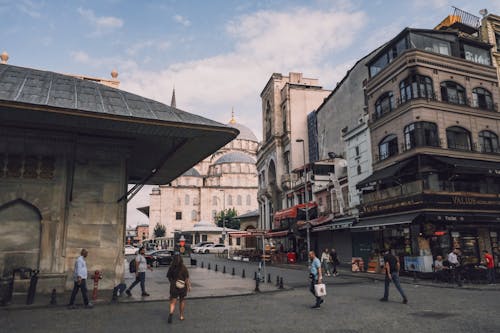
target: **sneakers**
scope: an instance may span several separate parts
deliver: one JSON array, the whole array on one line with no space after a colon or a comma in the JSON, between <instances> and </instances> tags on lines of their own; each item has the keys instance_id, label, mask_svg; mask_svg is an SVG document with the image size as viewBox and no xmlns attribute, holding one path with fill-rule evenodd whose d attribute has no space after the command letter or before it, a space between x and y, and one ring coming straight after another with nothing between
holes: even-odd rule
<instances>
[{"instance_id":1,"label":"sneakers","mask_svg":"<svg viewBox=\"0 0 500 333\"><path fill-rule=\"evenodd\" d=\"M168 320L167 321L169 324L172 323L172 314L170 313L168 317Z\"/></svg>"},{"instance_id":2,"label":"sneakers","mask_svg":"<svg viewBox=\"0 0 500 333\"><path fill-rule=\"evenodd\" d=\"M319 306L321 305L317 304L313 306L311 306L311 309L318 309L321 307Z\"/></svg>"},{"instance_id":3,"label":"sneakers","mask_svg":"<svg viewBox=\"0 0 500 333\"><path fill-rule=\"evenodd\" d=\"M146 292L145 292L140 295L142 296L150 296L150 294Z\"/></svg>"},{"instance_id":4,"label":"sneakers","mask_svg":"<svg viewBox=\"0 0 500 333\"><path fill-rule=\"evenodd\" d=\"M66 307L70 310L77 309L77 308L74 304L70 304Z\"/></svg>"},{"instance_id":5,"label":"sneakers","mask_svg":"<svg viewBox=\"0 0 500 333\"><path fill-rule=\"evenodd\" d=\"M86 306L85 304L85 308L87 309L91 309L95 306L93 304L89 302Z\"/></svg>"},{"instance_id":6,"label":"sneakers","mask_svg":"<svg viewBox=\"0 0 500 333\"><path fill-rule=\"evenodd\" d=\"M125 292L129 298L130 297L132 296L132 295L130 291L131 290L126 290L126 292Z\"/></svg>"},{"instance_id":7,"label":"sneakers","mask_svg":"<svg viewBox=\"0 0 500 333\"><path fill-rule=\"evenodd\" d=\"M387 302L388 300L388 299L384 297L380 299L378 300L382 302Z\"/></svg>"},{"instance_id":8,"label":"sneakers","mask_svg":"<svg viewBox=\"0 0 500 333\"><path fill-rule=\"evenodd\" d=\"M408 299L404 298L406 299L403 299L402 303L405 304L409 303L408 302Z\"/></svg>"}]
</instances>

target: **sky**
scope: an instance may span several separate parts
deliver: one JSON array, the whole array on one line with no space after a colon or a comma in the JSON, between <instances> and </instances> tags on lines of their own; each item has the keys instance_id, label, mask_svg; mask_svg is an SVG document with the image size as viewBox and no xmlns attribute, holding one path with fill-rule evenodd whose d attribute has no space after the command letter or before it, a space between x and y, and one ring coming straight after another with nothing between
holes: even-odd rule
<instances>
[{"instance_id":1,"label":"sky","mask_svg":"<svg viewBox=\"0 0 500 333\"><path fill-rule=\"evenodd\" d=\"M500 16L500 0L411 0L254 0L68 0L0 0L0 52L6 51L9 55L9 64L71 74L76 74L109 79L112 69L118 70L121 89L168 104L175 86L177 108L228 124L233 108L237 122L246 125L261 139L262 126L260 93L273 73L301 72L307 78L317 78L324 89L332 90L356 61L393 37L406 27L431 29L452 12L454 6L478 16L482 8ZM142 214L133 212L134 216L128 219L130 224L148 223Z\"/></svg>"}]
</instances>

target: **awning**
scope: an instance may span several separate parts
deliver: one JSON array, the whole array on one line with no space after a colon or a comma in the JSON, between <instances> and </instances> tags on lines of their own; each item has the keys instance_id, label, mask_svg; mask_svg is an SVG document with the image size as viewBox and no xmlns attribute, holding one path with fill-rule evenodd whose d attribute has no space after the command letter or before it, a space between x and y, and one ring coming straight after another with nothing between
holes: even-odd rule
<instances>
[{"instance_id":1,"label":"awning","mask_svg":"<svg viewBox=\"0 0 500 333\"><path fill-rule=\"evenodd\" d=\"M318 205L314 202L309 202L306 204L298 204L289 208L284 209L276 212L274 215L274 220L280 220L286 218L297 218L297 210L300 209L305 209L307 204L307 209L311 209L317 206Z\"/></svg>"},{"instance_id":2,"label":"awning","mask_svg":"<svg viewBox=\"0 0 500 333\"><path fill-rule=\"evenodd\" d=\"M345 218L342 218L333 220L332 223L329 223L315 227L313 227L312 232L330 231L335 230L350 229L355 221L356 221L356 217L349 217Z\"/></svg>"},{"instance_id":3,"label":"awning","mask_svg":"<svg viewBox=\"0 0 500 333\"><path fill-rule=\"evenodd\" d=\"M411 159L407 159L407 160L402 161L395 164L374 172L374 173L358 183L357 187L363 186L368 184L373 183L389 178L393 177L402 169L407 165L410 163Z\"/></svg>"},{"instance_id":4,"label":"awning","mask_svg":"<svg viewBox=\"0 0 500 333\"><path fill-rule=\"evenodd\" d=\"M289 232L288 230L283 230L285 231L280 231L270 232L266 233L265 237L283 237L287 236Z\"/></svg>"},{"instance_id":5,"label":"awning","mask_svg":"<svg viewBox=\"0 0 500 333\"><path fill-rule=\"evenodd\" d=\"M500 163L496 162L475 160L469 159L454 158L442 156L435 156L435 155L431 157L438 161L453 167L457 172L461 172L471 174L481 174L485 175L488 174L498 176L500 176Z\"/></svg>"},{"instance_id":6,"label":"awning","mask_svg":"<svg viewBox=\"0 0 500 333\"><path fill-rule=\"evenodd\" d=\"M332 220L334 216L333 214L329 214L329 215L317 217L317 218L308 221L308 222L311 228L312 227L322 225L322 224L327 223ZM302 230L307 228L307 224L306 221L298 221L297 224L299 230Z\"/></svg>"},{"instance_id":7,"label":"awning","mask_svg":"<svg viewBox=\"0 0 500 333\"><path fill-rule=\"evenodd\" d=\"M394 225L405 224L409 224L413 222L421 213L412 213L408 214L388 215L366 218L360 218L358 223L350 228L353 229L359 229L358 231L362 229L366 229L368 230L373 229L377 229L382 226Z\"/></svg>"}]
</instances>

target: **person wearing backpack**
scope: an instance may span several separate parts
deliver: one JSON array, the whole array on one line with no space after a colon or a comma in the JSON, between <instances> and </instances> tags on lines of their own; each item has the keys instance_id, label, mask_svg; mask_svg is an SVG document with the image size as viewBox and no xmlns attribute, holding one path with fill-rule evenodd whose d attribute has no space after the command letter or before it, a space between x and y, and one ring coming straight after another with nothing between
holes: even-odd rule
<instances>
[{"instance_id":1,"label":"person wearing backpack","mask_svg":"<svg viewBox=\"0 0 500 333\"><path fill-rule=\"evenodd\" d=\"M175 306L178 298L179 300L179 304L180 320L183 321L184 319L185 299L187 292L191 290L191 285L189 277L189 273L185 265L184 265L182 257L178 254L176 254L167 273L167 277L170 283L170 305L169 310L168 323L172 323L172 317L175 310Z\"/></svg>"},{"instance_id":2,"label":"person wearing backpack","mask_svg":"<svg viewBox=\"0 0 500 333\"><path fill-rule=\"evenodd\" d=\"M129 269L131 273L135 273L136 277L135 281L134 281L126 291L127 296L132 296L131 291L136 285L140 283L142 294L142 296L151 296L146 292L145 285L145 280L146 270L149 268L152 272L152 266L148 265L146 260L144 256L146 248L142 247L136 257L132 260L130 264ZM133 268L135 263L135 269ZM134 264L131 263L134 262Z\"/></svg>"}]
</instances>

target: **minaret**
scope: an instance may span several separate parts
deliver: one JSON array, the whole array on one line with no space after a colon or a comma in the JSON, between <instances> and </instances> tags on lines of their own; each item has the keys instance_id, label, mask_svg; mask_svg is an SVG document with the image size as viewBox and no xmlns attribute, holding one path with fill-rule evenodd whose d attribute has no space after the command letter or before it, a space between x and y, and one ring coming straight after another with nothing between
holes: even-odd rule
<instances>
[{"instance_id":1,"label":"minaret","mask_svg":"<svg viewBox=\"0 0 500 333\"><path fill-rule=\"evenodd\" d=\"M176 108L176 103L175 90L175 86L173 89L172 95L171 102L170 106L174 108Z\"/></svg>"},{"instance_id":2,"label":"minaret","mask_svg":"<svg viewBox=\"0 0 500 333\"><path fill-rule=\"evenodd\" d=\"M231 119L229 123L231 124L235 124L236 122L235 118L234 117L234 107L232 107L231 116L232 114Z\"/></svg>"}]
</instances>

